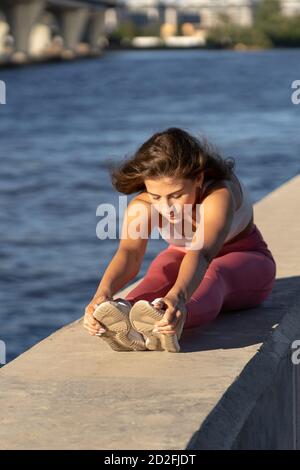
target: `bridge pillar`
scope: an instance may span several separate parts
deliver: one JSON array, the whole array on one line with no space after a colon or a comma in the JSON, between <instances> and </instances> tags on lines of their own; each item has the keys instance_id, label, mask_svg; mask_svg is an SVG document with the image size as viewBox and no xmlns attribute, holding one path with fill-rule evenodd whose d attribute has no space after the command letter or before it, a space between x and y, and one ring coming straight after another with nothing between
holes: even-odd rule
<instances>
[{"instance_id":1,"label":"bridge pillar","mask_svg":"<svg viewBox=\"0 0 300 470\"><path fill-rule=\"evenodd\" d=\"M106 8L104 14L104 18L105 32L109 34L110 33L114 31L122 22L124 20L128 19L128 11L124 8L120 8L117 7L113 8Z\"/></svg>"},{"instance_id":2,"label":"bridge pillar","mask_svg":"<svg viewBox=\"0 0 300 470\"><path fill-rule=\"evenodd\" d=\"M49 25L42 22L37 22L33 27L30 34L29 39L29 50L30 56L34 56L38 57L43 55L48 48L50 47L52 38L51 37L51 31Z\"/></svg>"},{"instance_id":3,"label":"bridge pillar","mask_svg":"<svg viewBox=\"0 0 300 470\"><path fill-rule=\"evenodd\" d=\"M6 34L7 36L9 30L9 26L7 23L5 18L0 14L0 55L5 53L5 42Z\"/></svg>"},{"instance_id":4,"label":"bridge pillar","mask_svg":"<svg viewBox=\"0 0 300 470\"><path fill-rule=\"evenodd\" d=\"M106 31L105 24L105 9L103 8L102 10L94 11L91 14L88 21L86 35L86 39L91 48L91 52L95 52L96 53L100 51L103 47L103 40L105 36Z\"/></svg>"},{"instance_id":5,"label":"bridge pillar","mask_svg":"<svg viewBox=\"0 0 300 470\"><path fill-rule=\"evenodd\" d=\"M29 37L33 26L44 10L45 0L14 1L13 3L7 0L4 0L1 7L5 13L10 29L10 31L14 39L14 52L25 59L29 52Z\"/></svg>"},{"instance_id":6,"label":"bridge pillar","mask_svg":"<svg viewBox=\"0 0 300 470\"><path fill-rule=\"evenodd\" d=\"M64 42L64 48L72 55L76 54L77 47L81 39L89 17L89 9L84 7L78 7L80 8L75 8L63 10L59 10L57 13L57 18L60 29L60 32Z\"/></svg>"}]
</instances>

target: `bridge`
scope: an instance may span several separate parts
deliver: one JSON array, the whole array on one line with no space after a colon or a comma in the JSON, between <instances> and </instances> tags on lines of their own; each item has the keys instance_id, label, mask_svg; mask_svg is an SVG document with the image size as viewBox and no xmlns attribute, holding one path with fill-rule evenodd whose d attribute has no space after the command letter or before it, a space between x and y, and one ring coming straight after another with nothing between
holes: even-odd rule
<instances>
[{"instance_id":1,"label":"bridge","mask_svg":"<svg viewBox=\"0 0 300 470\"><path fill-rule=\"evenodd\" d=\"M114 9L118 4L118 0L2 0L0 7L0 56L4 46L1 51L1 40L8 32L13 39L13 54L20 61L24 61L30 56L38 55L50 40L51 27L62 39L65 58L77 55L79 42L84 38L92 53L98 53L102 46L99 40L105 36L105 12L109 9Z\"/></svg>"},{"instance_id":2,"label":"bridge","mask_svg":"<svg viewBox=\"0 0 300 470\"><path fill-rule=\"evenodd\" d=\"M4 40L9 36L11 43L10 49L15 60L22 62L28 59L41 56L46 49L52 48L52 53L57 53L65 58L71 58L81 53L87 53L82 48L84 43L89 53L98 54L107 43L106 34L123 21L129 18L146 24L154 21L160 25L168 25L175 34L179 25L193 17L194 24L201 24L201 28L207 28L215 24L218 14L225 11L230 14L233 20L246 25L251 23L253 5L261 0L131 0L2 0L0 7L0 61L5 51Z\"/></svg>"},{"instance_id":3,"label":"bridge","mask_svg":"<svg viewBox=\"0 0 300 470\"><path fill-rule=\"evenodd\" d=\"M240 25L249 26L253 23L255 9L262 0L1 0L0 9L0 61L6 53L13 57L15 62L23 62L31 58L43 56L45 49L48 54L58 55L64 58L72 58L79 55L99 54L108 42L105 36L123 21L129 18L134 21L145 25L152 22L166 26L166 34L175 35L178 31L178 26L184 23L194 23L199 34L218 23L220 14L225 13L234 22ZM282 12L288 15L300 14L300 2L293 0L281 0ZM8 54L5 43L8 37L11 43ZM165 35L161 28L161 36ZM189 28L195 31L195 27Z\"/></svg>"}]
</instances>

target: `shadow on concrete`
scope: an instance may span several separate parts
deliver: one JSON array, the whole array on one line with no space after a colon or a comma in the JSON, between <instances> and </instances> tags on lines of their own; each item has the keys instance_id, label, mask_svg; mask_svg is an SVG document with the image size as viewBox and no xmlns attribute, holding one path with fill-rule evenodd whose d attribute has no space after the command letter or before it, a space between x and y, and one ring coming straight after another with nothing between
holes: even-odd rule
<instances>
[{"instance_id":1,"label":"shadow on concrete","mask_svg":"<svg viewBox=\"0 0 300 470\"><path fill-rule=\"evenodd\" d=\"M269 297L259 306L255 308L231 311L222 311L217 318L211 322L200 327L184 329L180 341L181 349L181 353L219 349L225 349L240 348L264 342L274 328L289 310L289 306L292 305L300 286L300 276L293 276L295 277L284 278L276 280L273 290Z\"/></svg>"}]
</instances>

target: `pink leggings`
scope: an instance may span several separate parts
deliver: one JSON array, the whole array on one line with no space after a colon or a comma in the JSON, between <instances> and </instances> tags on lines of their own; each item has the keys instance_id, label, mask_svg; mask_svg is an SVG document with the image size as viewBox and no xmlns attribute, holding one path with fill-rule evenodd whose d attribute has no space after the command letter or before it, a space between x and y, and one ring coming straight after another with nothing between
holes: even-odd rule
<instances>
[{"instance_id":1,"label":"pink leggings","mask_svg":"<svg viewBox=\"0 0 300 470\"><path fill-rule=\"evenodd\" d=\"M186 304L187 316L184 328L199 326L216 318L221 311L226 311L252 308L258 306L268 297L272 290L275 282L276 270L276 263L259 229L255 224L253 230L242 240L226 243L210 264L201 282L192 295L190 299ZM151 301L158 297L162 297L166 295L176 281L181 262L186 252L185 248L177 247L170 245L158 254L150 264L144 277L138 285L124 297L134 304L138 300L142 299Z\"/></svg>"}]
</instances>

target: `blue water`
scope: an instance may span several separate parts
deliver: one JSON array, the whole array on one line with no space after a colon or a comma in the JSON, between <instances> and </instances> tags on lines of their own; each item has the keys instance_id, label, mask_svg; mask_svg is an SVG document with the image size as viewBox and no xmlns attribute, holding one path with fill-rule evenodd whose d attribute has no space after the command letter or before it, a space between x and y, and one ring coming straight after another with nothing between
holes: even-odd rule
<instances>
[{"instance_id":1,"label":"blue water","mask_svg":"<svg viewBox=\"0 0 300 470\"><path fill-rule=\"evenodd\" d=\"M220 51L175 51L137 51L109 52L100 59L38 66L0 71L0 79L7 83L7 104L0 107L0 219L1 235L0 258L0 339L6 342L8 362L60 327L82 316L84 307L92 297L106 267L117 247L118 240L99 240L96 235L96 206L105 202L118 203L118 194L113 190L105 164L108 158L119 159L131 155L142 142L155 132L171 126L178 126L197 135L204 133L226 155L236 158L236 171L249 189L254 203L299 172L300 128L300 107L291 103L291 83L300 77L300 50L281 50L246 52ZM143 276L150 260L167 244L162 240L150 240L139 276Z\"/></svg>"}]
</instances>

